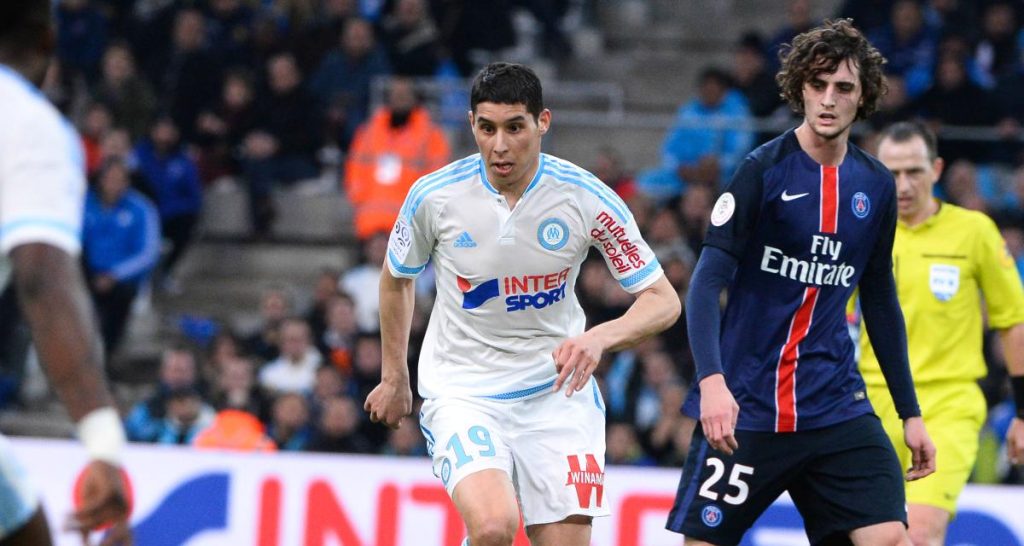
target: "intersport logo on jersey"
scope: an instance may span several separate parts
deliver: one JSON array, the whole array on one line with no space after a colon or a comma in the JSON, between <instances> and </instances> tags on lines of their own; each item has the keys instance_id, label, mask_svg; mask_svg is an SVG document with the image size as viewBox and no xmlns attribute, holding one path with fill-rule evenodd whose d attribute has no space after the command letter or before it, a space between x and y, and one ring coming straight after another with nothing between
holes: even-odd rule
<instances>
[{"instance_id":1,"label":"intersport logo on jersey","mask_svg":"<svg viewBox=\"0 0 1024 546\"><path fill-rule=\"evenodd\" d=\"M477 309L492 299L501 295L505 295L506 312L513 312L528 309L542 309L564 300L566 292L566 282L571 268L567 268L559 272L547 274L509 276L487 280L474 286L465 278L457 275L457 284L463 295L462 309Z\"/></svg>"},{"instance_id":2,"label":"intersport logo on jersey","mask_svg":"<svg viewBox=\"0 0 1024 546\"><path fill-rule=\"evenodd\" d=\"M838 263L843 243L823 235L813 235L811 243L812 260L803 260L788 256L780 249L765 245L760 270L797 281L803 284L823 286L839 286L850 287L856 272L854 267L843 262ZM829 260L830 262L818 260Z\"/></svg>"}]
</instances>

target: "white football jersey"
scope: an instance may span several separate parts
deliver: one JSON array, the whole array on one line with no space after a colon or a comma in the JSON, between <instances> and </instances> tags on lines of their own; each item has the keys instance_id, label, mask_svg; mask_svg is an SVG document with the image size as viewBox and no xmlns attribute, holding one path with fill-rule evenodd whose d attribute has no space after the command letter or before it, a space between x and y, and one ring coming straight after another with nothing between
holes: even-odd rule
<instances>
[{"instance_id":1,"label":"white football jersey","mask_svg":"<svg viewBox=\"0 0 1024 546\"><path fill-rule=\"evenodd\" d=\"M47 243L76 256L80 250L80 236L86 186L84 164L84 153L77 132L37 88L19 74L6 66L0 65L0 145L0 290L6 285L6 255L18 245L29 243Z\"/></svg>"},{"instance_id":2,"label":"white football jersey","mask_svg":"<svg viewBox=\"0 0 1024 546\"><path fill-rule=\"evenodd\" d=\"M393 276L411 278L422 272L430 258L435 262L437 294L420 355L418 389L421 397L473 396L504 400L523 398L550 390L557 375L551 353L562 341L585 331L585 317L574 292L580 266L592 246L600 250L612 275L627 292L636 293L648 287L664 274L655 256L643 239L627 206L612 190L590 173L566 161L541 153L539 170L512 211L504 198L489 182L479 153L423 177L411 188L390 237L387 262Z\"/></svg>"}]
</instances>

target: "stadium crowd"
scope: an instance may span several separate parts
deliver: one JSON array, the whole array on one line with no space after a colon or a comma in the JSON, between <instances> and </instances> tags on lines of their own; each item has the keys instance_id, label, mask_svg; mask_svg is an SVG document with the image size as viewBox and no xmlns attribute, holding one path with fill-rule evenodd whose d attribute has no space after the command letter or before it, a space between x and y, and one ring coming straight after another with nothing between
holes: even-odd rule
<instances>
[{"instance_id":1,"label":"stadium crowd","mask_svg":"<svg viewBox=\"0 0 1024 546\"><path fill-rule=\"evenodd\" d=\"M340 168L344 191L355 207L360 263L345 271L323 271L314 286L272 286L261 295L259 328L239 333L226 321L210 336L184 336L163 349L154 395L128 409L125 418L131 440L205 446L424 456L427 451L418 428L408 423L395 431L368 422L361 403L380 378L381 352L377 314L377 284L391 223L407 187L417 178L404 169L414 164L425 174L453 159L445 137L402 79L471 75L480 61L471 52L504 50L516 41L510 11L525 8L539 21L542 54L558 59L572 54L559 22L572 1L506 0L491 2L412 0L60 0L58 59L45 92L80 129L92 188L86 210L84 259L109 352L116 351L133 301L145 281L171 293L182 289L173 271L193 239L205 189L226 176L248 189L254 238L268 238L275 218L272 187L318 176L323 168ZM852 17L886 56L890 90L880 111L858 129L857 140L871 151L875 132L894 120L921 118L940 131L940 153L950 165L938 187L944 199L994 217L1020 270L1024 275L1024 106L1024 5L1004 0L848 0L834 16ZM773 80L779 46L816 24L808 0L791 0L787 8L788 24L768 37L749 31L736 43L731 67L706 66L665 138L661 165L625 165L612 139L588 167L627 201L674 288L684 297L716 195L743 155L792 121ZM681 466L693 427L678 413L694 370L683 317L671 329L633 349L607 356L598 373L608 412L607 463ZM1013 414L998 342L986 341L990 373L983 386L991 409L975 480L1020 483L1024 477L998 458L998 445ZM632 299L615 285L596 254L582 266L577 292L590 321L603 322L622 313ZM434 288L429 272L419 280L410 354L413 374ZM371 80L394 75L391 94L380 112L370 111ZM341 167L323 164L325 148L342 153ZM986 127L983 140L956 127ZM161 235L168 250L160 254L155 242ZM388 143L393 133L412 140Z\"/></svg>"}]
</instances>

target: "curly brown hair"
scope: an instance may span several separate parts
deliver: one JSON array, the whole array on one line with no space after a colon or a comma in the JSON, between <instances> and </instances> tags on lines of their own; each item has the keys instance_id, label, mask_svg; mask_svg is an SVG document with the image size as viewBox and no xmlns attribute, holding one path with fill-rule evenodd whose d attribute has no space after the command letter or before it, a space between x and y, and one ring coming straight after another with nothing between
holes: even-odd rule
<instances>
[{"instance_id":1,"label":"curly brown hair","mask_svg":"<svg viewBox=\"0 0 1024 546\"><path fill-rule=\"evenodd\" d=\"M827 20L820 26L795 37L791 44L784 45L780 52L781 68L776 76L776 81L781 89L780 96L799 114L804 114L803 85L817 74L835 72L841 62L848 59L858 68L862 92L862 101L857 112L857 119L864 119L875 112L880 100L889 89L882 68L887 61L881 54L852 23L851 19Z\"/></svg>"}]
</instances>

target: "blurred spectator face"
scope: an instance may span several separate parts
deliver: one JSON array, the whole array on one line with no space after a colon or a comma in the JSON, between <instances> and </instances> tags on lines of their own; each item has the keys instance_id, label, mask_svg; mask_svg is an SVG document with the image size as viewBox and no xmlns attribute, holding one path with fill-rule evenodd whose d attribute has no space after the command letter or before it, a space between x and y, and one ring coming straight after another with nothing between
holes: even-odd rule
<instances>
[{"instance_id":1,"label":"blurred spectator face","mask_svg":"<svg viewBox=\"0 0 1024 546\"><path fill-rule=\"evenodd\" d=\"M1016 30L1016 14L1013 6L1009 3L1001 3L991 4L984 12L982 25L984 35L989 38L998 40L1003 39L1013 34Z\"/></svg>"},{"instance_id":2,"label":"blurred spectator face","mask_svg":"<svg viewBox=\"0 0 1024 546\"><path fill-rule=\"evenodd\" d=\"M380 340L373 337L367 336L359 339L356 344L354 360L356 369L364 376L378 376L381 369L382 363L382 354Z\"/></svg>"},{"instance_id":3,"label":"blurred spectator face","mask_svg":"<svg viewBox=\"0 0 1024 546\"><path fill-rule=\"evenodd\" d=\"M672 242L679 238L680 234L679 227L675 213L670 209L664 209L658 212L648 228L647 238L650 243L667 243Z\"/></svg>"},{"instance_id":4,"label":"blurred spectator face","mask_svg":"<svg viewBox=\"0 0 1024 546\"><path fill-rule=\"evenodd\" d=\"M364 57L372 51L374 44L374 37L372 27L368 21L361 19L350 19L345 25L342 34L342 49L346 56L353 59L360 59Z\"/></svg>"},{"instance_id":5,"label":"blurred spectator face","mask_svg":"<svg viewBox=\"0 0 1024 546\"><path fill-rule=\"evenodd\" d=\"M931 206L934 186L941 174L943 165L941 158L937 158L933 161L929 159L927 147L923 139L916 136L907 141L897 143L888 138L883 139L879 144L877 157L891 172L895 178L898 202L898 215L906 222L915 224L927 217Z\"/></svg>"},{"instance_id":6,"label":"blurred spectator face","mask_svg":"<svg viewBox=\"0 0 1024 546\"><path fill-rule=\"evenodd\" d=\"M280 338L280 348L282 356L289 360L296 361L303 359L310 348L310 332L309 327L304 321L298 320L287 320L282 323Z\"/></svg>"},{"instance_id":7,"label":"blurred spectator face","mask_svg":"<svg viewBox=\"0 0 1024 546\"><path fill-rule=\"evenodd\" d=\"M681 201L681 211L684 224L692 229L699 229L703 231L705 225L709 218L713 204L713 197L712 190L705 186L692 186L688 188Z\"/></svg>"},{"instance_id":8,"label":"blurred spectator face","mask_svg":"<svg viewBox=\"0 0 1024 546\"><path fill-rule=\"evenodd\" d=\"M395 454L402 455L410 455L416 453L418 449L423 441L422 435L416 426L403 426L397 429L390 430L388 435L387 444Z\"/></svg>"},{"instance_id":9,"label":"blurred spectator face","mask_svg":"<svg viewBox=\"0 0 1024 546\"><path fill-rule=\"evenodd\" d=\"M415 27L426 18L427 14L423 0L399 0L395 8L395 15L397 20L402 27L409 28Z\"/></svg>"},{"instance_id":10,"label":"blurred spectator face","mask_svg":"<svg viewBox=\"0 0 1024 546\"><path fill-rule=\"evenodd\" d=\"M329 17L336 20L346 18L355 14L356 10L356 0L324 0L323 8Z\"/></svg>"},{"instance_id":11,"label":"blurred spectator face","mask_svg":"<svg viewBox=\"0 0 1024 546\"><path fill-rule=\"evenodd\" d=\"M331 271L324 271L318 275L313 291L314 302L318 304L324 304L338 294L338 275Z\"/></svg>"},{"instance_id":12,"label":"blurred spectator face","mask_svg":"<svg viewBox=\"0 0 1024 546\"><path fill-rule=\"evenodd\" d=\"M222 364L219 379L219 386L222 391L229 392L249 391L255 383L254 370L252 362L248 359L235 357L227 360Z\"/></svg>"},{"instance_id":13,"label":"blurred spectator face","mask_svg":"<svg viewBox=\"0 0 1024 546\"><path fill-rule=\"evenodd\" d=\"M224 363L240 356L240 349L238 340L229 333L222 332L213 340L213 344L210 353L210 360L213 361L214 365L219 367Z\"/></svg>"},{"instance_id":14,"label":"blurred spectator face","mask_svg":"<svg viewBox=\"0 0 1024 546\"><path fill-rule=\"evenodd\" d=\"M261 299L261 315L264 321L270 323L276 323L281 321L290 313L291 309L290 301L286 294L281 290L277 289L270 289L264 293Z\"/></svg>"},{"instance_id":15,"label":"blurred spectator face","mask_svg":"<svg viewBox=\"0 0 1024 546\"><path fill-rule=\"evenodd\" d=\"M241 2L238 0L212 0L211 5L212 10L215 14L223 16L228 16L232 14L241 7Z\"/></svg>"},{"instance_id":16,"label":"blurred spectator face","mask_svg":"<svg viewBox=\"0 0 1024 546\"><path fill-rule=\"evenodd\" d=\"M389 110L394 114L408 114L417 104L417 98L415 89L412 80L405 78L394 78L388 91L388 97L387 102Z\"/></svg>"},{"instance_id":17,"label":"blurred spectator face","mask_svg":"<svg viewBox=\"0 0 1024 546\"><path fill-rule=\"evenodd\" d=\"M892 26L896 37L899 41L907 41L917 36L923 27L923 16L921 8L917 0L900 0L894 4L891 13Z\"/></svg>"},{"instance_id":18,"label":"blurred spectator face","mask_svg":"<svg viewBox=\"0 0 1024 546\"><path fill-rule=\"evenodd\" d=\"M635 431L632 425L627 423L613 423L608 426L606 443L607 447L607 457L610 462L622 463L634 460L640 449L638 444Z\"/></svg>"},{"instance_id":19,"label":"blurred spectator face","mask_svg":"<svg viewBox=\"0 0 1024 546\"><path fill-rule=\"evenodd\" d=\"M193 423L198 419L202 406L202 400L196 392L192 391L173 394L168 401L166 407L168 418L175 422L187 427Z\"/></svg>"},{"instance_id":20,"label":"blurred spectator face","mask_svg":"<svg viewBox=\"0 0 1024 546\"><path fill-rule=\"evenodd\" d=\"M124 194L130 186L130 174L126 165L121 161L115 160L106 165L102 170L99 177L98 189L101 199L108 204L112 204L118 201Z\"/></svg>"},{"instance_id":21,"label":"blurred spectator face","mask_svg":"<svg viewBox=\"0 0 1024 546\"><path fill-rule=\"evenodd\" d=\"M354 303L350 298L337 296L330 299L327 305L326 312L326 322L329 329L335 332L355 332L357 329L357 322Z\"/></svg>"},{"instance_id":22,"label":"blurred spectator face","mask_svg":"<svg viewBox=\"0 0 1024 546\"><path fill-rule=\"evenodd\" d=\"M323 366L317 370L316 377L313 389L313 395L316 400L329 400L334 397L340 396L346 387L346 383L340 372L335 368L331 366Z\"/></svg>"},{"instance_id":23,"label":"blurred spectator face","mask_svg":"<svg viewBox=\"0 0 1024 546\"><path fill-rule=\"evenodd\" d=\"M288 430L296 430L302 428L308 423L309 417L309 411L307 402L303 396L294 393L280 395L274 402L272 411L273 421L277 427Z\"/></svg>"},{"instance_id":24,"label":"blurred spectator face","mask_svg":"<svg viewBox=\"0 0 1024 546\"><path fill-rule=\"evenodd\" d=\"M127 130L123 128L113 128L105 134L101 143L101 155L103 160L114 158L127 158L131 153L132 149L130 136Z\"/></svg>"},{"instance_id":25,"label":"blurred spectator face","mask_svg":"<svg viewBox=\"0 0 1024 546\"><path fill-rule=\"evenodd\" d=\"M173 389L190 386L194 384L196 380L196 364L194 356L190 351L177 349L168 349L163 352L159 374L159 379L162 384L167 387Z\"/></svg>"},{"instance_id":26,"label":"blurred spectator face","mask_svg":"<svg viewBox=\"0 0 1024 546\"><path fill-rule=\"evenodd\" d=\"M981 210L985 208L977 203L980 198L977 186L977 173L974 164L967 160L961 159L950 165L946 181L946 189L951 201L961 206L975 210Z\"/></svg>"},{"instance_id":27,"label":"blurred spectator face","mask_svg":"<svg viewBox=\"0 0 1024 546\"><path fill-rule=\"evenodd\" d=\"M108 108L104 105L100 103L92 103L86 112L82 122L82 133L90 137L97 138L101 138L109 132L113 123L111 114Z\"/></svg>"},{"instance_id":28,"label":"blurred spectator face","mask_svg":"<svg viewBox=\"0 0 1024 546\"><path fill-rule=\"evenodd\" d=\"M787 6L786 12L789 23L793 28L798 29L807 28L811 26L811 6L809 0L791 0Z\"/></svg>"},{"instance_id":29,"label":"blurred spectator face","mask_svg":"<svg viewBox=\"0 0 1024 546\"><path fill-rule=\"evenodd\" d=\"M178 145L179 139L179 131L173 120L167 117L163 117L158 119L151 130L150 135L154 145L159 151L164 152L172 150Z\"/></svg>"},{"instance_id":30,"label":"blurred spectator face","mask_svg":"<svg viewBox=\"0 0 1024 546\"><path fill-rule=\"evenodd\" d=\"M906 92L905 80L903 76L898 74L886 75L889 91L881 97L878 110L890 112L895 111L903 107L907 104L908 100Z\"/></svg>"},{"instance_id":31,"label":"blurred spectator face","mask_svg":"<svg viewBox=\"0 0 1024 546\"><path fill-rule=\"evenodd\" d=\"M677 256L672 256L668 259L662 261L666 278L667 278L672 286L678 291L685 290L688 286L693 273L692 265Z\"/></svg>"},{"instance_id":32,"label":"blurred spectator face","mask_svg":"<svg viewBox=\"0 0 1024 546\"><path fill-rule=\"evenodd\" d=\"M241 110L250 104L252 100L253 94L250 83L243 77L235 75L226 77L222 94L222 99L225 105L234 110Z\"/></svg>"},{"instance_id":33,"label":"blurred spectator face","mask_svg":"<svg viewBox=\"0 0 1024 546\"><path fill-rule=\"evenodd\" d=\"M385 256L386 256L389 234L385 232L378 232L370 237L364 242L363 249L367 263L374 266L383 267Z\"/></svg>"},{"instance_id":34,"label":"blurred spectator face","mask_svg":"<svg viewBox=\"0 0 1024 546\"><path fill-rule=\"evenodd\" d=\"M662 385L659 390L659 396L661 404L661 413L663 417L673 416L671 417L679 416L679 408L682 406L687 394L687 387L683 383L677 382L670 382Z\"/></svg>"},{"instance_id":35,"label":"blurred spectator face","mask_svg":"<svg viewBox=\"0 0 1024 546\"><path fill-rule=\"evenodd\" d=\"M202 48L205 42L205 22L203 16L200 11L190 9L179 12L175 22L173 37L174 43L177 49L184 51L193 51Z\"/></svg>"},{"instance_id":36,"label":"blurred spectator face","mask_svg":"<svg viewBox=\"0 0 1024 546\"><path fill-rule=\"evenodd\" d=\"M678 379L673 360L667 352L660 351L653 351L643 357L643 379L646 384L654 386L660 386Z\"/></svg>"},{"instance_id":37,"label":"blurred spectator face","mask_svg":"<svg viewBox=\"0 0 1024 546\"><path fill-rule=\"evenodd\" d=\"M130 51L124 47L119 45L115 45L108 48L105 53L102 60L102 70L104 79L108 82L115 84L119 84L130 78L134 73L134 61Z\"/></svg>"},{"instance_id":38,"label":"blurred spectator face","mask_svg":"<svg viewBox=\"0 0 1024 546\"><path fill-rule=\"evenodd\" d=\"M944 55L939 62L937 75L939 88L949 90L956 89L965 83L966 79L966 70L961 57L957 57L952 55Z\"/></svg>"},{"instance_id":39,"label":"blurred spectator face","mask_svg":"<svg viewBox=\"0 0 1024 546\"><path fill-rule=\"evenodd\" d=\"M723 81L717 76L706 76L699 82L698 93L700 102L706 107L713 108L721 104L728 90L727 83Z\"/></svg>"},{"instance_id":40,"label":"blurred spectator face","mask_svg":"<svg viewBox=\"0 0 1024 546\"><path fill-rule=\"evenodd\" d=\"M272 57L268 62L269 85L272 91L276 94L282 95L290 92L297 88L301 82L301 75L294 58L291 55L285 54Z\"/></svg>"},{"instance_id":41,"label":"blurred spectator face","mask_svg":"<svg viewBox=\"0 0 1024 546\"><path fill-rule=\"evenodd\" d=\"M360 415L356 404L351 398L338 396L328 399L324 405L319 424L321 430L328 435L334 437L343 437L353 433L358 429Z\"/></svg>"},{"instance_id":42,"label":"blurred spectator face","mask_svg":"<svg viewBox=\"0 0 1024 546\"><path fill-rule=\"evenodd\" d=\"M752 47L741 46L736 51L734 58L734 65L733 69L734 75L739 82L751 82L763 69L765 62L764 56L762 52Z\"/></svg>"}]
</instances>

